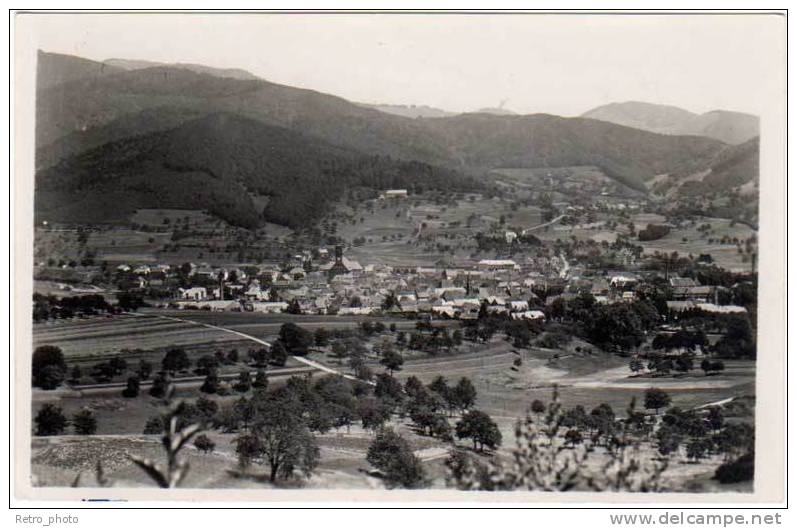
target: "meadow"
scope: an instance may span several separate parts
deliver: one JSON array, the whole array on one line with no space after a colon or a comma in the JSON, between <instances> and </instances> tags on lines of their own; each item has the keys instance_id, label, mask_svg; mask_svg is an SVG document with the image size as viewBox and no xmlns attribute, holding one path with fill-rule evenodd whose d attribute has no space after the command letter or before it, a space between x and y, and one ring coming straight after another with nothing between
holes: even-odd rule
<instances>
[{"instance_id":1,"label":"meadow","mask_svg":"<svg viewBox=\"0 0 797 528\"><path fill-rule=\"evenodd\" d=\"M655 386L667 390L675 407L692 408L731 398L754 397L754 361L727 361L725 372L708 378L698 370L682 377L650 378L632 377L626 359L592 349L576 338L557 349L540 348L516 349L502 337L495 337L486 344L466 342L455 352L434 355L408 354L406 363L395 375L401 382L414 375L427 384L440 374L453 384L462 376L471 379L478 392L476 407L488 413L497 422L505 442L497 456L506 456L514 441L514 425L534 400L549 401L556 385L563 406L583 405L589 411L600 403L606 402L621 417L634 397L641 406L646 388ZM90 484L97 459L103 463L107 476L119 485L134 486L150 485L145 476L124 457L125 452L157 458L161 456L157 436L142 435L147 420L163 411L163 402L142 392L137 398L123 398L119 389L71 391L43 391L36 389L33 394L33 412L46 402L57 402L68 415L85 408L92 409L98 420L97 437L64 436L33 439L33 469L41 485L69 485L80 472L85 486ZM205 343L187 346L190 354L196 358L208 346L247 346L246 342L224 342L226 332L158 318L129 316L110 319L61 322L51 325L47 334L50 343L66 345L72 359L79 357L69 345L73 340L108 345L106 339L127 336L131 343L142 343L135 332L154 332L163 346L175 344L171 340L186 338L181 332L191 327ZM308 487L379 488L383 484L370 474L370 466L364 459L373 434L357 424L318 435L322 461L312 478L300 485ZM260 488L269 485L255 478L238 479L229 470L235 470L234 435L212 431L207 434L217 443L215 454L203 454L190 447L186 455L193 467L186 483L187 487ZM277 315L268 317L269 322L258 322L260 314L183 313L195 320L262 336L272 335L283 321L306 319L304 326L323 325L329 327L331 317ZM390 424L408 438L417 455L422 459L434 487L444 487L445 468L443 462L450 446L438 440L416 434L408 418L393 417ZM709 477L718 462L711 457L698 463L675 463L669 476L674 483L699 482L703 490L721 489ZM189 400L199 397L198 383L177 386L175 398ZM207 396L224 407L241 396L233 391L229 394ZM338 369L337 363L315 351L310 358ZM288 378L272 370L271 387L279 386ZM358 318L348 316L337 324L354 325ZM378 371L381 367L373 359L371 367ZM652 454L654 448L644 446ZM319 372L312 377L327 375Z\"/></svg>"}]
</instances>

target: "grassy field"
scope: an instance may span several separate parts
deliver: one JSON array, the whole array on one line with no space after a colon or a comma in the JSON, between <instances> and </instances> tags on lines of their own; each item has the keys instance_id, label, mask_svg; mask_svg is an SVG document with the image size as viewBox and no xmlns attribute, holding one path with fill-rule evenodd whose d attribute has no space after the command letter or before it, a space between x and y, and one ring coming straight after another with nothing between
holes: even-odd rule
<instances>
[{"instance_id":1,"label":"grassy field","mask_svg":"<svg viewBox=\"0 0 797 528\"><path fill-rule=\"evenodd\" d=\"M366 264L411 265L431 266L443 258L461 263L469 260L475 248L473 237L477 232L484 232L499 225L500 218L504 217L505 229L517 228L522 229L538 225L543 222L541 210L535 206L523 207L513 210L511 201L497 198L485 199L478 195L466 195L452 204L437 204L425 197L411 196L408 200L394 201L374 201L373 213L362 209L355 213L346 207L340 210L340 214L354 214L355 223L339 222L337 234L350 241L357 239L364 240L363 244L347 249L347 256ZM423 243L417 242L420 234Z\"/></svg>"},{"instance_id":2,"label":"grassy field","mask_svg":"<svg viewBox=\"0 0 797 528\"><path fill-rule=\"evenodd\" d=\"M52 345L59 346L68 358L97 356L129 349L147 349L180 346L194 348L204 345L233 346L243 344L248 348L253 345L237 336L193 324L162 318L158 316L174 317L197 322L221 326L246 333L255 337L269 339L277 336L282 325L287 322L293 322L311 331L321 327L332 329L354 328L365 320L380 321L387 325L394 323L401 328L414 328L415 321L398 318L377 318L354 316L326 316L279 314L268 314L245 312L220 312L165 310L140 311L141 316L125 315L69 320L54 320L35 324L33 330L33 346Z\"/></svg>"},{"instance_id":3,"label":"grassy field","mask_svg":"<svg viewBox=\"0 0 797 528\"><path fill-rule=\"evenodd\" d=\"M756 231L744 224L738 223L732 226L729 220L725 219L703 217L698 219L692 226L675 228L666 236L658 240L638 243L644 247L646 253L676 251L682 255L692 254L696 257L701 254L710 254L717 265L733 271L742 272L750 270L750 263L743 259L743 255L739 252L736 245L732 243L721 244L717 241L725 237L743 241L752 236L757 235ZM711 231L704 233L700 232L697 228L704 224L711 224ZM709 239L714 239L714 243L709 243Z\"/></svg>"},{"instance_id":4,"label":"grassy field","mask_svg":"<svg viewBox=\"0 0 797 528\"><path fill-rule=\"evenodd\" d=\"M675 406L690 408L731 397L754 393L754 361L727 361L725 372L718 376L705 377L699 370L681 378L631 378L627 359L598 351L588 354L571 351L578 341L574 340L566 350L550 350L533 347L527 350L517 350L501 339L495 339L486 346L479 346L472 352L408 361L402 371L396 374L401 380L414 375L427 382L442 374L452 382L464 376L472 380L478 391L478 407L504 422L502 429L510 433L513 422L526 411L533 400L550 401L554 385L558 387L561 403L567 407L582 405L589 410L603 402L609 403L617 414L623 413L634 396L641 405L644 392L648 387L658 387L670 393ZM521 368L513 368L513 362L518 357L522 359Z\"/></svg>"},{"instance_id":5,"label":"grassy field","mask_svg":"<svg viewBox=\"0 0 797 528\"><path fill-rule=\"evenodd\" d=\"M498 423L505 441L500 457L513 445L513 426L534 399L549 400L555 384L559 387L560 399L564 406L584 405L588 411L601 402L609 403L620 416L634 396L639 400L648 386L660 386L672 396L673 405L689 408L733 397L754 394L754 365L750 362L727 362L724 373L708 378L698 372L681 378L631 378L625 359L600 352L576 352L575 347L586 348L577 338L559 350L536 348L517 350L502 338L495 338L487 344L466 343L455 353L432 356L410 354L402 370L395 375L402 381L412 374L427 383L442 374L452 383L464 375L472 380L478 390L477 407L489 413ZM65 436L33 439L33 469L40 485L69 485L80 472L83 485L91 485L96 460L101 460L107 475L118 486L150 486L145 476L126 459L126 453L162 458L157 437L141 435L146 421L164 410L161 402L143 393L134 399L123 398L119 392L34 391L33 412L46 402L58 402L68 416L85 407L93 410L98 419L98 437ZM356 426L317 436L322 455L319 469L308 482L281 484L321 488L380 488L383 483L372 475L364 457L373 435ZM141 343L135 332L155 332L164 347L170 344L163 340L182 335L182 324L154 318L121 317L74 322L61 322L50 326L48 335L53 343L82 334L77 340L90 343L126 335L131 343ZM192 466L186 487L259 488L270 486L259 477L240 478L231 473L236 464L232 442L234 435L209 432L218 447L216 453L207 456L190 448L186 455ZM409 439L417 455L422 459L434 487L444 487L444 462L449 446L437 440L417 435L407 420L395 417L391 424ZM258 314L191 313L194 319L254 333L272 332L262 325L278 325L297 316L270 316L271 322L258 323ZM701 483L703 491L717 488L709 478L719 461L708 459L696 464L674 464L670 474L673 482L687 480ZM177 399L193 400L201 395L195 385L177 388ZM223 406L231 404L239 395L209 396ZM219 339L225 333L208 329L202 331L205 339ZM308 325L330 323L326 317L306 317ZM271 387L279 386L286 378L273 378ZM523 359L520 368L512 364L517 357ZM324 356L316 353L312 359L325 361ZM193 355L203 348L189 348ZM353 324L346 319L340 324Z\"/></svg>"}]
</instances>

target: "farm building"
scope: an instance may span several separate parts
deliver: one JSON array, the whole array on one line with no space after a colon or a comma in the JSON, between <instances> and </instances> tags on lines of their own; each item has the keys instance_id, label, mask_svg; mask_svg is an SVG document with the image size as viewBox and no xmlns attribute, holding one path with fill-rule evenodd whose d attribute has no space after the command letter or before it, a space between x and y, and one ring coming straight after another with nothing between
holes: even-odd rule
<instances>
[{"instance_id":1,"label":"farm building","mask_svg":"<svg viewBox=\"0 0 797 528\"><path fill-rule=\"evenodd\" d=\"M514 260L504 259L483 259L478 262L478 268L482 270L491 270L495 271L504 270L520 270L519 265Z\"/></svg>"},{"instance_id":2,"label":"farm building","mask_svg":"<svg viewBox=\"0 0 797 528\"><path fill-rule=\"evenodd\" d=\"M402 198L408 198L408 191L405 189L391 189L385 191L380 197L381 199Z\"/></svg>"},{"instance_id":3,"label":"farm building","mask_svg":"<svg viewBox=\"0 0 797 528\"><path fill-rule=\"evenodd\" d=\"M197 301L206 299L208 296L207 288L203 287L192 287L187 289L179 288L178 291L179 298L187 300L192 300Z\"/></svg>"},{"instance_id":4,"label":"farm building","mask_svg":"<svg viewBox=\"0 0 797 528\"><path fill-rule=\"evenodd\" d=\"M522 312L515 312L511 314L511 317L516 320L544 320L545 316L543 312L539 310L529 310Z\"/></svg>"}]
</instances>

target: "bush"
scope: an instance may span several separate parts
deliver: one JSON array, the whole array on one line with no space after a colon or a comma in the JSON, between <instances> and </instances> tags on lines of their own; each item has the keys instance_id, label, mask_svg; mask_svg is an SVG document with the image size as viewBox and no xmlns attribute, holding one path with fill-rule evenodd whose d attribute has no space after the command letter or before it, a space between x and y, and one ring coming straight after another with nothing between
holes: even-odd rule
<instances>
[{"instance_id":1,"label":"bush","mask_svg":"<svg viewBox=\"0 0 797 528\"><path fill-rule=\"evenodd\" d=\"M163 420L160 416L148 418L143 431L143 434L148 435L162 434L165 430Z\"/></svg>"},{"instance_id":2,"label":"bush","mask_svg":"<svg viewBox=\"0 0 797 528\"><path fill-rule=\"evenodd\" d=\"M32 380L33 386L47 390L51 390L56 388L65 380L67 372L67 366L62 352L59 347L46 345L39 347L34 351L32 361Z\"/></svg>"},{"instance_id":3,"label":"bush","mask_svg":"<svg viewBox=\"0 0 797 528\"><path fill-rule=\"evenodd\" d=\"M132 376L128 378L126 387L122 393L123 397L130 398L134 398L138 396L140 391L140 379L136 376Z\"/></svg>"},{"instance_id":4,"label":"bush","mask_svg":"<svg viewBox=\"0 0 797 528\"><path fill-rule=\"evenodd\" d=\"M51 404L44 404L35 417L36 431L36 436L51 436L61 434L67 426L68 422L61 408Z\"/></svg>"},{"instance_id":5,"label":"bush","mask_svg":"<svg viewBox=\"0 0 797 528\"><path fill-rule=\"evenodd\" d=\"M754 457L752 453L748 453L735 460L724 463L718 467L715 473L714 478L722 484L750 481L754 479Z\"/></svg>"},{"instance_id":6,"label":"bush","mask_svg":"<svg viewBox=\"0 0 797 528\"><path fill-rule=\"evenodd\" d=\"M72 419L72 423L76 434L81 435L92 435L96 433L97 427L97 420L93 413L88 409L84 409L74 414Z\"/></svg>"},{"instance_id":7,"label":"bush","mask_svg":"<svg viewBox=\"0 0 797 528\"><path fill-rule=\"evenodd\" d=\"M152 397L161 398L165 396L169 385L169 380L164 372L162 372L157 375L152 384L150 388L149 393Z\"/></svg>"},{"instance_id":8,"label":"bush","mask_svg":"<svg viewBox=\"0 0 797 528\"><path fill-rule=\"evenodd\" d=\"M196 448L200 451L204 453L212 453L215 449L216 444L205 434L201 434L195 439L194 444Z\"/></svg>"},{"instance_id":9,"label":"bush","mask_svg":"<svg viewBox=\"0 0 797 528\"><path fill-rule=\"evenodd\" d=\"M638 239L641 241L651 241L660 239L667 235L670 231L669 227L665 225L653 224L648 224L645 229L638 231Z\"/></svg>"},{"instance_id":10,"label":"bush","mask_svg":"<svg viewBox=\"0 0 797 528\"><path fill-rule=\"evenodd\" d=\"M233 386L234 390L240 393L245 393L249 391L251 387L251 379L249 371L243 371L239 373L238 378L236 382Z\"/></svg>"}]
</instances>

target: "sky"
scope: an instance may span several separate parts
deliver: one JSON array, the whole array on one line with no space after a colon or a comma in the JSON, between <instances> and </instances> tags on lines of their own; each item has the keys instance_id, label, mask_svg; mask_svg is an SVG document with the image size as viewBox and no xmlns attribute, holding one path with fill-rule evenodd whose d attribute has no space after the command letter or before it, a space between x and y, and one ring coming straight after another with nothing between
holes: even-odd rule
<instances>
[{"instance_id":1,"label":"sky","mask_svg":"<svg viewBox=\"0 0 797 528\"><path fill-rule=\"evenodd\" d=\"M468 15L262 14L43 14L21 15L33 20L17 27L24 40L41 49L99 60L115 58L194 63L226 68L242 68L270 81L330 93L356 102L426 105L457 112L501 106L522 114L542 112L573 117L602 104L632 100L675 105L697 113L722 109L759 114L767 94L761 83L784 59L785 18L775 15L588 15L584 14Z\"/></svg>"}]
</instances>

